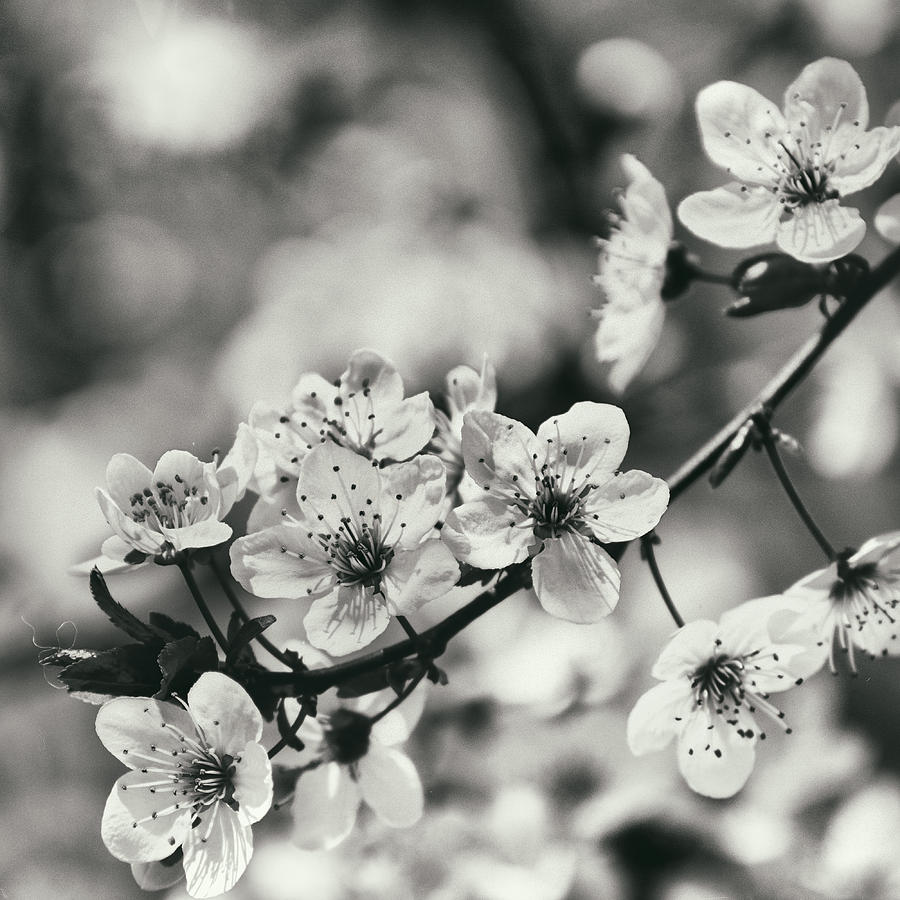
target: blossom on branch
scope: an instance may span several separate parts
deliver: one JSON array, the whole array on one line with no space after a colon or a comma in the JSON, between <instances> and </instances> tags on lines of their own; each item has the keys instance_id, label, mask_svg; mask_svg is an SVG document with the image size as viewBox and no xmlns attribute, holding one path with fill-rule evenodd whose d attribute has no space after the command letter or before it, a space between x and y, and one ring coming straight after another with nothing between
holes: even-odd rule
<instances>
[{"instance_id":1,"label":"blossom on branch","mask_svg":"<svg viewBox=\"0 0 900 900\"><path fill-rule=\"evenodd\" d=\"M297 781L292 806L294 825L292 840L304 849L331 849L343 841L353 829L361 802L365 802L382 822L392 827L409 827L420 819L424 803L423 788L414 764L396 745L406 741L420 716L424 705L425 690L422 685L397 707L376 721L372 719L397 696L391 688L347 701L330 713L306 720L297 732L305 749L293 758L304 768ZM296 706L295 701L286 701L286 707Z\"/></svg>"},{"instance_id":2,"label":"blossom on branch","mask_svg":"<svg viewBox=\"0 0 900 900\"><path fill-rule=\"evenodd\" d=\"M115 858L134 864L135 877L142 883L159 884L160 866L143 866L167 859L181 847L188 893L195 898L215 897L233 887L249 863L253 848L251 825L264 816L272 803L271 767L266 750L259 742L262 732L262 717L243 687L219 672L206 672L193 684L184 707L148 698L119 697L105 703L97 714L96 731L105 748L132 770L118 779L105 805L101 831L104 842Z\"/></svg>"},{"instance_id":3,"label":"blossom on branch","mask_svg":"<svg viewBox=\"0 0 900 900\"><path fill-rule=\"evenodd\" d=\"M851 252L861 241L867 229L857 210L841 206L841 199L874 183L900 148L900 127L877 127L867 132L869 113L865 88L851 64L828 56L807 66L786 90L783 112L751 87L725 80L704 88L697 97L697 116L705 151L713 162L727 169L736 180L713 191L698 192L684 199L677 209L680 220L697 235L720 246L738 248L751 247L775 241L779 248L802 262L827 262Z\"/></svg>"},{"instance_id":4,"label":"blossom on branch","mask_svg":"<svg viewBox=\"0 0 900 900\"><path fill-rule=\"evenodd\" d=\"M629 439L629 427L621 409L608 404L578 402L566 413L543 422L536 435L520 422L495 413L476 411L466 414L461 438L467 472L483 490L482 499L463 504L451 512L440 535L459 560L483 569L501 569L532 557L533 588L545 611L574 622L594 622L611 612L618 602L620 577L617 565L600 544L635 539L655 527L666 508L670 492L664 481L641 471L617 472Z\"/></svg>"},{"instance_id":5,"label":"blossom on branch","mask_svg":"<svg viewBox=\"0 0 900 900\"><path fill-rule=\"evenodd\" d=\"M608 239L599 240L600 251L598 273L593 280L604 294L604 305L593 314L600 320L595 337L596 358L599 362L612 364L608 374L609 387L620 394L643 367L655 348L661 334L665 312L662 293L666 272L666 262L673 236L672 217L663 187L634 156L625 153L620 160L630 184L619 197L622 216L610 215L611 233Z\"/></svg>"},{"instance_id":6,"label":"blossom on branch","mask_svg":"<svg viewBox=\"0 0 900 900\"><path fill-rule=\"evenodd\" d=\"M896 612L900 599L900 531L869 538L855 553L845 554L825 568L809 574L787 590L784 597L795 602L796 611L782 621L780 631L785 639L809 632L814 642L812 653L817 668L828 662L832 671L836 671L834 652L835 643L848 656L851 669L856 672L854 648L858 648L871 657L900 655L900 614Z\"/></svg>"},{"instance_id":7,"label":"blossom on branch","mask_svg":"<svg viewBox=\"0 0 900 900\"><path fill-rule=\"evenodd\" d=\"M333 655L344 655L365 646L385 630L392 615L406 615L450 590L459 578L459 566L448 548L431 534L441 512L445 479L443 464L437 458L427 455L380 469L372 461L348 449L329 443L317 446L306 455L301 468L297 490L298 512L296 518L284 517L284 523L238 539L231 548L232 574L245 589L259 597L313 600L304 622L310 644Z\"/></svg>"},{"instance_id":8,"label":"blossom on branch","mask_svg":"<svg viewBox=\"0 0 900 900\"><path fill-rule=\"evenodd\" d=\"M716 798L731 797L744 786L754 766L757 740L765 738L753 715L762 712L788 731L781 711L770 702L769 694L790 689L818 668L809 655L809 643L775 643L769 634L768 622L784 610L786 601L776 596L749 601L723 614L720 624L707 620L697 620L682 626L666 646L652 669L652 675L661 682L639 698L628 719L627 736L630 749L638 756L663 749L676 737L679 768L689 787L703 795Z\"/></svg>"},{"instance_id":9,"label":"blossom on branch","mask_svg":"<svg viewBox=\"0 0 900 900\"><path fill-rule=\"evenodd\" d=\"M361 349L351 355L346 371L333 384L317 373L303 373L293 390L291 401L286 407L257 402L251 411L249 425L259 445L259 454L255 476L255 486L261 497L250 524L273 524L283 507L293 510L293 500L302 461L314 447L327 443L345 447L367 459L397 462L407 460L422 449L432 437L435 427L434 407L426 391L405 399L403 382L392 363L373 350Z\"/></svg>"},{"instance_id":10,"label":"blossom on branch","mask_svg":"<svg viewBox=\"0 0 900 900\"><path fill-rule=\"evenodd\" d=\"M115 533L103 543L100 556L74 567L73 573L87 574L96 566L105 574L131 569L151 559L165 564L182 551L215 546L229 539L233 529L222 520L246 490L256 462L256 444L246 424L238 428L234 446L222 461L204 463L186 451L172 450L165 453L152 471L130 454L121 453L113 456L106 471L108 489L97 488L96 496L107 521Z\"/></svg>"}]
</instances>

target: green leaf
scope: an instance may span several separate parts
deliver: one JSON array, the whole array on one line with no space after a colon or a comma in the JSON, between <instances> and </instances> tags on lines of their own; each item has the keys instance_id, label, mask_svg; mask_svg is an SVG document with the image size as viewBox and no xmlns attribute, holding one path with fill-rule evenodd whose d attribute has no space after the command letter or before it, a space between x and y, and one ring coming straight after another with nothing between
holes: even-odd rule
<instances>
[{"instance_id":1,"label":"green leaf","mask_svg":"<svg viewBox=\"0 0 900 900\"><path fill-rule=\"evenodd\" d=\"M99 607L115 626L134 639L145 644L155 645L158 649L164 642L158 631L144 623L126 609L113 598L99 569L95 566L90 573L90 590L95 601Z\"/></svg>"},{"instance_id":2,"label":"green leaf","mask_svg":"<svg viewBox=\"0 0 900 900\"><path fill-rule=\"evenodd\" d=\"M218 657L214 643L211 637L198 638L187 636L166 644L157 656L158 669L162 674L162 681L154 687L154 696L158 699L164 699L174 693L184 697L203 672L218 670Z\"/></svg>"},{"instance_id":3,"label":"green leaf","mask_svg":"<svg viewBox=\"0 0 900 900\"><path fill-rule=\"evenodd\" d=\"M199 640L201 636L191 625L171 618L167 615L157 612L150 612L148 618L151 626L160 633L166 643L188 637L192 637Z\"/></svg>"},{"instance_id":4,"label":"green leaf","mask_svg":"<svg viewBox=\"0 0 900 900\"><path fill-rule=\"evenodd\" d=\"M251 619L239 627L234 631L235 622L240 620L235 612L230 621L228 638L229 644L225 662L226 667L231 666L236 660L253 661L255 658L248 644L274 623L277 618L273 615L266 615ZM241 659L249 654L249 659Z\"/></svg>"},{"instance_id":5,"label":"green leaf","mask_svg":"<svg viewBox=\"0 0 900 900\"><path fill-rule=\"evenodd\" d=\"M85 651L95 654L88 658L82 659L71 664L58 673L57 679L64 684L70 692L97 696L97 703L114 696L151 696L159 687L159 670L156 660L157 652L145 644L129 644L104 651Z\"/></svg>"}]
</instances>

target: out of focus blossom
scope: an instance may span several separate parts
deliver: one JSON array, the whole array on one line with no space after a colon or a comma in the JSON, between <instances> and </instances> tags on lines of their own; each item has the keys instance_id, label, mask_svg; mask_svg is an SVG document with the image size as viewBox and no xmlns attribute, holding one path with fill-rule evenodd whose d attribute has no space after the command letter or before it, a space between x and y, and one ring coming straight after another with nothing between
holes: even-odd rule
<instances>
[{"instance_id":1,"label":"out of focus blossom","mask_svg":"<svg viewBox=\"0 0 900 900\"><path fill-rule=\"evenodd\" d=\"M485 357L480 373L465 365L455 367L445 377L447 413L436 409L436 432L429 449L440 457L444 463L447 474L446 490L448 495L454 493L460 486L464 473L464 462L462 452L462 427L464 414L475 409L494 412L497 397L496 374L493 366Z\"/></svg>"},{"instance_id":2,"label":"out of focus blossom","mask_svg":"<svg viewBox=\"0 0 900 900\"><path fill-rule=\"evenodd\" d=\"M302 461L313 447L327 442L350 450L376 462L406 460L422 449L434 434L436 412L426 391L405 399L403 382L394 365L373 350L357 350L351 356L346 370L333 384L317 373L303 373L293 390L290 403L282 406L261 402L254 405L249 418L249 425L260 446L254 481L260 497L250 527L276 522L283 508L294 509L293 499Z\"/></svg>"},{"instance_id":3,"label":"out of focus blossom","mask_svg":"<svg viewBox=\"0 0 900 900\"><path fill-rule=\"evenodd\" d=\"M702 795L718 798L731 797L744 786L753 768L758 740L765 736L754 718L754 712L764 712L783 728L783 714L767 699L770 693L788 690L819 667L807 651L808 643L776 643L769 635L768 620L785 609L786 603L778 596L749 601L723 614L720 624L707 620L695 620L682 627L664 648L652 670L652 676L662 682L640 697L628 719L628 743L633 753L641 755L662 749L677 737L678 766L688 785Z\"/></svg>"},{"instance_id":4,"label":"out of focus blossom","mask_svg":"<svg viewBox=\"0 0 900 900\"><path fill-rule=\"evenodd\" d=\"M898 10L893 0L858 0L850 4L842 0L801 0L802 6L815 23L816 28L828 46L835 51L853 57L867 56L881 49L890 39L897 22Z\"/></svg>"},{"instance_id":5,"label":"out of focus blossom","mask_svg":"<svg viewBox=\"0 0 900 900\"><path fill-rule=\"evenodd\" d=\"M874 221L876 229L885 240L895 244L900 243L900 194L896 194L880 206L876 212Z\"/></svg>"},{"instance_id":6,"label":"out of focus blossom","mask_svg":"<svg viewBox=\"0 0 900 900\"><path fill-rule=\"evenodd\" d=\"M535 592L542 606L552 614L574 622L594 622L611 612L618 602L620 577L618 567L600 543L632 540L655 527L666 508L669 494L666 483L642 471L617 472L628 445L629 429L622 409L606 404L579 401L568 412L543 422L536 435L521 423L492 412L470 411L464 418L462 440L466 471L483 490L482 499L463 504L450 513L441 534L458 559L479 568L500 569L533 556L532 569Z\"/></svg>"},{"instance_id":7,"label":"out of focus blossom","mask_svg":"<svg viewBox=\"0 0 900 900\"><path fill-rule=\"evenodd\" d=\"M423 788L414 764L396 745L407 740L422 713L425 691L421 686L404 701L381 718L376 717L398 696L390 689L345 702L329 714L305 720L298 731L305 750L292 756L302 769L296 785L292 807L294 843L305 849L330 849L342 842L352 831L361 801L365 801L382 822L392 827L409 827L421 818L424 802ZM296 709L296 702L285 703L291 713Z\"/></svg>"},{"instance_id":8,"label":"out of focus blossom","mask_svg":"<svg viewBox=\"0 0 900 900\"><path fill-rule=\"evenodd\" d=\"M860 243L867 229L857 210L839 205L841 199L874 183L900 148L900 127L877 127L867 132L869 113L865 88L855 70L845 61L826 57L805 67L798 78L786 89L783 113L753 88L725 80L701 90L697 100L697 115L705 150L713 162L727 169L736 180L719 189L695 193L681 202L677 212L682 222L701 238L726 247L751 247L775 241L779 248L797 259L808 262L827 262L849 253Z\"/></svg>"},{"instance_id":9,"label":"out of focus blossom","mask_svg":"<svg viewBox=\"0 0 900 900\"><path fill-rule=\"evenodd\" d=\"M785 592L785 597L798 601L799 610L782 619L778 628L787 640L801 638L807 630L814 640L809 655L818 669L827 661L832 671L836 671L834 653L836 644L847 655L851 668L855 671L854 647L858 647L871 657L900 655L900 645L895 610L900 602L900 532L892 532L869 539L853 554L843 554L827 567L804 577Z\"/></svg>"},{"instance_id":10,"label":"out of focus blossom","mask_svg":"<svg viewBox=\"0 0 900 900\"><path fill-rule=\"evenodd\" d=\"M333 655L344 655L367 645L386 629L392 615L405 615L451 590L459 575L459 568L446 544L430 536L443 506L445 477L442 463L436 457L424 456L380 469L364 456L329 442L318 445L304 457L296 493L299 503L297 518L238 539L231 548L232 572L242 587L262 598L310 599L313 603L303 622L311 644Z\"/></svg>"},{"instance_id":11,"label":"out of focus blossom","mask_svg":"<svg viewBox=\"0 0 900 900\"><path fill-rule=\"evenodd\" d=\"M109 796L103 815L102 837L113 856L136 865L135 877L149 885L158 883L158 870L141 865L167 859L181 847L188 892L194 898L214 897L232 888L246 868L253 852L252 824L264 816L272 802L271 766L266 750L259 742L262 732L262 717L243 687L219 672L206 672L190 690L185 707L148 698L119 697L104 704L97 715L96 730L106 749L133 770L120 777Z\"/></svg>"},{"instance_id":12,"label":"out of focus blossom","mask_svg":"<svg viewBox=\"0 0 900 900\"><path fill-rule=\"evenodd\" d=\"M181 551L214 546L227 540L233 531L222 520L244 493L252 475L256 458L256 445L246 425L238 429L234 447L220 463L203 463L186 451L170 450L161 457L153 472L129 454L115 454L107 466L107 490L97 488L97 499L106 518L115 533L102 544L101 556L74 568L74 572L86 572L96 566L106 573L126 570L151 559L166 563Z\"/></svg>"},{"instance_id":13,"label":"out of focus blossom","mask_svg":"<svg viewBox=\"0 0 900 900\"><path fill-rule=\"evenodd\" d=\"M600 242L599 270L593 281L603 291L605 303L596 313L599 323L595 338L596 357L600 362L612 364L608 374L609 386L620 394L643 367L656 346L661 333L665 312L661 294L666 274L666 262L673 236L672 217L663 187L634 156L627 154L622 156L622 166L630 183L619 198L623 216L610 216L611 236Z\"/></svg>"}]
</instances>

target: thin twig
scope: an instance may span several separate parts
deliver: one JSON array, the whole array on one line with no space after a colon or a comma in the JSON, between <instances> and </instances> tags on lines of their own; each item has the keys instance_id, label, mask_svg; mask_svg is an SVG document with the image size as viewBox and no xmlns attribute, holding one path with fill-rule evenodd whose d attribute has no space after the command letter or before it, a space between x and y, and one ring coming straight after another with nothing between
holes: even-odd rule
<instances>
[{"instance_id":1,"label":"thin twig","mask_svg":"<svg viewBox=\"0 0 900 900\"><path fill-rule=\"evenodd\" d=\"M197 606L209 629L224 652L228 653L228 642L212 614L201 593L187 561L179 561L178 566Z\"/></svg>"},{"instance_id":2,"label":"thin twig","mask_svg":"<svg viewBox=\"0 0 900 900\"><path fill-rule=\"evenodd\" d=\"M654 531L641 537L641 547L642 555L647 563L654 581L667 608L678 628L684 627L685 622L673 601L662 576L655 555L654 544L659 540Z\"/></svg>"}]
</instances>

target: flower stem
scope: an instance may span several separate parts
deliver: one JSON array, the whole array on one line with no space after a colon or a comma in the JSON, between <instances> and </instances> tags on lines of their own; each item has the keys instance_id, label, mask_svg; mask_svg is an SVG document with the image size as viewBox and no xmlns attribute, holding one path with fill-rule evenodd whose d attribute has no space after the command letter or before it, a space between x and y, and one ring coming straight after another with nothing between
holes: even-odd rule
<instances>
[{"instance_id":1,"label":"flower stem","mask_svg":"<svg viewBox=\"0 0 900 900\"><path fill-rule=\"evenodd\" d=\"M244 623L249 622L250 618L236 594L231 583L215 557L211 557L209 563L226 597L234 610ZM256 641L274 657L284 664L293 669L292 658L274 644L264 635L260 634L255 637Z\"/></svg>"},{"instance_id":2,"label":"flower stem","mask_svg":"<svg viewBox=\"0 0 900 900\"><path fill-rule=\"evenodd\" d=\"M228 641L217 623L200 591L191 571L189 562L182 560L177 563L180 570L196 604L210 631L223 651L227 654L228 648Z\"/></svg>"},{"instance_id":3,"label":"flower stem","mask_svg":"<svg viewBox=\"0 0 900 900\"><path fill-rule=\"evenodd\" d=\"M816 523L803 502L793 484L781 458L768 416L764 412L754 416L753 420L776 475L784 490L799 516L810 533L824 552L830 561L836 560L837 555L833 547Z\"/></svg>"},{"instance_id":4,"label":"flower stem","mask_svg":"<svg viewBox=\"0 0 900 900\"><path fill-rule=\"evenodd\" d=\"M731 275L725 275L709 272L694 266L692 272L694 280L715 284L732 285L733 280Z\"/></svg>"},{"instance_id":5,"label":"flower stem","mask_svg":"<svg viewBox=\"0 0 900 900\"><path fill-rule=\"evenodd\" d=\"M373 724L381 719L398 706L410 696L425 676L427 670L423 669L418 675L416 675L397 697L387 706L370 719L370 723Z\"/></svg>"},{"instance_id":6,"label":"flower stem","mask_svg":"<svg viewBox=\"0 0 900 900\"><path fill-rule=\"evenodd\" d=\"M684 627L685 622L673 601L662 576L655 556L654 545L660 541L655 532L651 532L641 537L641 551L642 557L647 563L654 581L667 608L678 628Z\"/></svg>"},{"instance_id":7,"label":"flower stem","mask_svg":"<svg viewBox=\"0 0 900 900\"><path fill-rule=\"evenodd\" d=\"M269 759L271 759L279 753L288 743L289 737L295 735L306 718L306 710L302 703L297 718L290 725L287 736L283 735L278 740L268 752Z\"/></svg>"}]
</instances>

